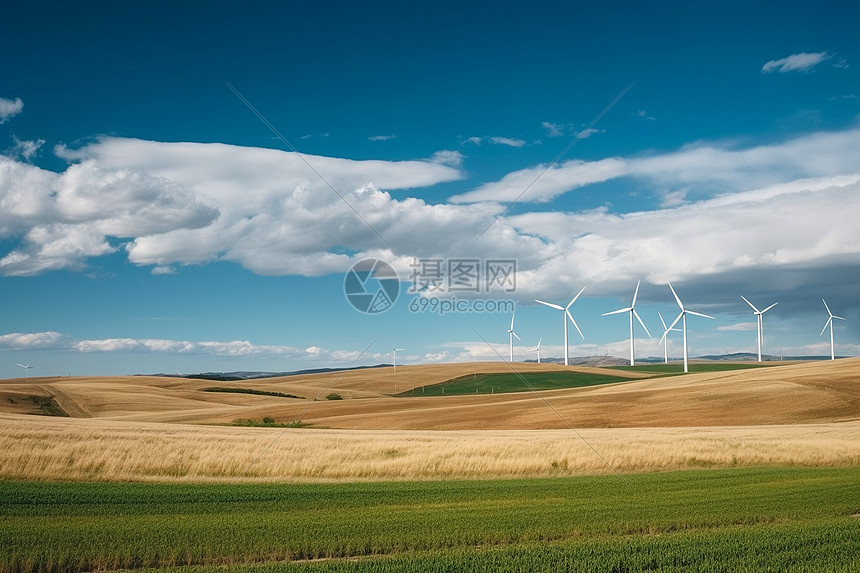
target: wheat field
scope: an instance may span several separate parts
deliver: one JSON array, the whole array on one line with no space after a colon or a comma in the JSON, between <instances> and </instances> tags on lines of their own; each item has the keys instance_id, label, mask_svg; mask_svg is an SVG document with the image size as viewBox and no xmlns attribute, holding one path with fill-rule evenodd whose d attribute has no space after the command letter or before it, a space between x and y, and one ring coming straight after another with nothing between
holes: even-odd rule
<instances>
[{"instance_id":1,"label":"wheat field","mask_svg":"<svg viewBox=\"0 0 860 573\"><path fill-rule=\"evenodd\" d=\"M839 466L860 464L860 358L832 362L804 363L751 370L703 373L665 378L629 373L630 382L578 389L489 395L394 398L388 394L473 373L507 371L505 363L399 367L397 373L381 369L223 383L158 377L62 378L0 381L0 479L211 481L300 481L441 479L538 476L644 472L731 466L792 465ZM299 418L311 427L284 429L228 426L232 420L267 416L286 422ZM34 416L31 395L52 396L71 417ZM304 399L200 391L215 384L293 394ZM516 369L565 369L556 365L516 364ZM312 399L336 390L344 400Z\"/></svg>"}]
</instances>

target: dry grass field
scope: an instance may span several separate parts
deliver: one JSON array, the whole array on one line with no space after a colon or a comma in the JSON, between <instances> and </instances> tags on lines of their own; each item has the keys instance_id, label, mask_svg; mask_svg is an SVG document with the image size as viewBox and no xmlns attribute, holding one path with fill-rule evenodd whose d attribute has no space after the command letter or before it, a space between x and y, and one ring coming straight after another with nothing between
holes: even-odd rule
<instances>
[{"instance_id":1,"label":"dry grass field","mask_svg":"<svg viewBox=\"0 0 860 573\"><path fill-rule=\"evenodd\" d=\"M459 396L420 397L420 387L472 373L510 372L506 363L398 367L397 373L379 369L235 382L148 377L19 379L0 382L0 479L189 480L281 480L285 481L466 478L589 474L611 472L610 466L622 473L727 466L782 465L855 465L860 463L860 358L831 362L804 363L757 369L656 378L628 372L629 382L567 390ZM225 425L239 418L261 419L265 415L285 423L299 418L311 427L289 429L232 427ZM293 394L306 399L201 391L210 386L229 386ZM51 396L70 417L38 416L33 396ZM556 365L515 364L517 371L566 369ZM416 387L416 398L390 396ZM324 400L328 392L339 392L344 400ZM569 367L577 371L624 372Z\"/></svg>"}]
</instances>

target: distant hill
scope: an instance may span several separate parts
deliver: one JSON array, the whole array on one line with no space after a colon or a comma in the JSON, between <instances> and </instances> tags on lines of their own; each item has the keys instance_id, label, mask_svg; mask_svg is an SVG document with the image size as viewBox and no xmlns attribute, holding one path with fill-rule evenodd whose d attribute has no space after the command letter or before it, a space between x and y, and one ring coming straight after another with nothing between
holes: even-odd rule
<instances>
[{"instance_id":1,"label":"distant hill","mask_svg":"<svg viewBox=\"0 0 860 573\"><path fill-rule=\"evenodd\" d=\"M198 379L220 381L232 381L296 376L314 374L325 374L325 373L378 368L391 367L391 364L380 364L369 366L359 366L348 368L322 368L283 372L244 371L222 372L209 372L194 374L166 374L162 373L149 375L145 374L139 376L152 376L191 379Z\"/></svg>"}]
</instances>

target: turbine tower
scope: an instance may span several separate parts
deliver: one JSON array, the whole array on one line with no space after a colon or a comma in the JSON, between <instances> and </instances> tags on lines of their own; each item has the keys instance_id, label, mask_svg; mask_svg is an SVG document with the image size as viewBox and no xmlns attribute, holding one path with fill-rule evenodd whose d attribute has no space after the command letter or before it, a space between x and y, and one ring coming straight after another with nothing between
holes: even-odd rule
<instances>
[{"instance_id":1,"label":"turbine tower","mask_svg":"<svg viewBox=\"0 0 860 573\"><path fill-rule=\"evenodd\" d=\"M834 336L833 333L833 319L846 320L846 319L832 314L829 307L824 299L821 299L825 306L829 315L829 317L825 325L820 334L821 337L829 325L830 329L831 353L831 360L835 360Z\"/></svg>"},{"instance_id":2,"label":"turbine tower","mask_svg":"<svg viewBox=\"0 0 860 573\"><path fill-rule=\"evenodd\" d=\"M630 307L625 308L603 314L602 316L605 316L629 312L630 345L630 365L635 366L633 319L634 315L636 318L643 327L650 338L652 338L647 328L635 309L635 305L641 281L638 281L634 294L632 302Z\"/></svg>"},{"instance_id":3,"label":"turbine tower","mask_svg":"<svg viewBox=\"0 0 860 573\"><path fill-rule=\"evenodd\" d=\"M17 365L25 369L25 379L29 378L28 377L28 372L31 367L31 363L27 363L26 365L19 363L17 363Z\"/></svg>"},{"instance_id":4,"label":"turbine tower","mask_svg":"<svg viewBox=\"0 0 860 573\"><path fill-rule=\"evenodd\" d=\"M510 328L508 330L510 342L509 347L510 345L510 362L513 363L513 338L515 337L521 341L520 337L514 332L514 328L515 310L512 317Z\"/></svg>"},{"instance_id":5,"label":"turbine tower","mask_svg":"<svg viewBox=\"0 0 860 573\"><path fill-rule=\"evenodd\" d=\"M396 372L396 355L397 351L401 351L406 350L403 348L393 348L393 372L397 373Z\"/></svg>"},{"instance_id":6,"label":"turbine tower","mask_svg":"<svg viewBox=\"0 0 860 573\"><path fill-rule=\"evenodd\" d=\"M664 363L668 364L668 333L671 331L675 331L680 332L680 330L675 328L669 327L667 328L666 324L662 316L658 310L658 315L661 321L664 331L660 341L664 346Z\"/></svg>"},{"instance_id":7,"label":"turbine tower","mask_svg":"<svg viewBox=\"0 0 860 573\"><path fill-rule=\"evenodd\" d=\"M741 294L741 298L754 310L754 314L757 318L757 340L758 362L762 362L763 329L763 314L778 304L778 302L773 303L773 304L761 311L760 311L747 299Z\"/></svg>"},{"instance_id":8,"label":"turbine tower","mask_svg":"<svg viewBox=\"0 0 860 573\"><path fill-rule=\"evenodd\" d=\"M541 337L536 347L537 348L532 349L533 352L534 350L537 354L537 363L540 364L541 362L540 352L540 348L542 340L542 337Z\"/></svg>"},{"instance_id":9,"label":"turbine tower","mask_svg":"<svg viewBox=\"0 0 860 573\"><path fill-rule=\"evenodd\" d=\"M542 301L537 299L534 301L554 309L563 311L562 318L563 318L564 336L564 362L566 366L569 365L569 355L568 332L567 319L569 318L576 328L580 335L584 341L584 336L578 326L569 310L570 308L585 289L585 287L583 287L565 308L557 304Z\"/></svg>"},{"instance_id":10,"label":"turbine tower","mask_svg":"<svg viewBox=\"0 0 860 573\"><path fill-rule=\"evenodd\" d=\"M670 288L681 311L677 318L674 320L669 329L670 330L677 324L679 320L682 320L683 342L683 354L684 372L688 373L688 358L687 339L686 316L688 314L710 319L714 319L714 317L686 309L670 283L667 283Z\"/></svg>"}]
</instances>

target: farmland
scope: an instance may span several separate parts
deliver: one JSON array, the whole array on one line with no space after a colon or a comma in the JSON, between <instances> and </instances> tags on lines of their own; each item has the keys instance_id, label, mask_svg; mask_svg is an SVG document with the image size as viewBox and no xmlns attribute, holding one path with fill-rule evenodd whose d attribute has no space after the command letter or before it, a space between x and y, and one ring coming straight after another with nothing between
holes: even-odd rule
<instances>
[{"instance_id":1,"label":"farmland","mask_svg":"<svg viewBox=\"0 0 860 573\"><path fill-rule=\"evenodd\" d=\"M660 567L678 570L856 570L860 552L860 468L752 469L532 480L228 485L174 484L107 484L40 482L1 482L0 563L1 571L65 571L193 565L201 566L266 564L262 571L293 564L299 570L446 570L450 568L485 570L555 570L563 563L584 569L651 570Z\"/></svg>"}]
</instances>

